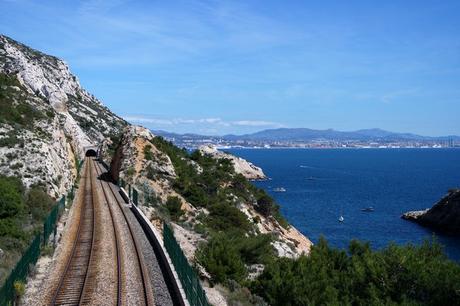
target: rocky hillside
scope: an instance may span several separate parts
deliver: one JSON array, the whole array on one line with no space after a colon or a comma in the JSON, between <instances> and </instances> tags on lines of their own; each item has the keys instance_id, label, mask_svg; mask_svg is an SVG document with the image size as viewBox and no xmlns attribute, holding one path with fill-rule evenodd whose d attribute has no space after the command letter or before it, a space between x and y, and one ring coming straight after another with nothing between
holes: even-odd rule
<instances>
[{"instance_id":1,"label":"rocky hillside","mask_svg":"<svg viewBox=\"0 0 460 306\"><path fill-rule=\"evenodd\" d=\"M19 177L27 187L36 184L43 185L51 196L57 197L65 193L74 182L76 161L84 156L84 147L98 144L106 140L115 139L120 130L125 126L126 122L114 114L98 100L81 87L77 79L62 60L42 53L0 34L0 174Z\"/></svg>"},{"instance_id":2,"label":"rocky hillside","mask_svg":"<svg viewBox=\"0 0 460 306\"><path fill-rule=\"evenodd\" d=\"M121 179L135 187L139 192L139 200L141 208L160 229L163 220L169 220L173 225L176 237L189 260L200 268L202 276L211 284L226 283L229 278L241 281L255 277L264 269L264 264L272 258L279 257L296 258L309 252L312 243L293 227L289 225L280 214L277 205L264 191L255 187L247 180L265 177L261 169L243 160L225 153L218 152L213 148L203 148L192 153L178 148L142 127L129 126L125 130L111 164L112 175L116 180ZM237 273L230 272L233 268L227 267L230 271L224 272L214 265L214 260L225 262L227 254L232 254L235 263L225 263L231 265L240 265ZM208 294L214 304L225 305L225 299L216 290L206 286ZM215 250L222 250L225 254L215 254ZM225 243L222 249L214 244Z\"/></svg>"},{"instance_id":3,"label":"rocky hillside","mask_svg":"<svg viewBox=\"0 0 460 306\"><path fill-rule=\"evenodd\" d=\"M413 211L403 214L402 218L408 220L413 221L420 224L449 234L460 235L460 188L452 190L430 209L419 211Z\"/></svg>"}]
</instances>

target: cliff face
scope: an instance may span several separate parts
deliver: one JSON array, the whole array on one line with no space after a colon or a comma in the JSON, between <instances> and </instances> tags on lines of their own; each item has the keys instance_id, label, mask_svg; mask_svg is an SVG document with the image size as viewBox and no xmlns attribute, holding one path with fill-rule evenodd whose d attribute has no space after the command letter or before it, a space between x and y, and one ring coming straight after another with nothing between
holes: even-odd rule
<instances>
[{"instance_id":1,"label":"cliff face","mask_svg":"<svg viewBox=\"0 0 460 306\"><path fill-rule=\"evenodd\" d=\"M460 188L455 190L452 190L430 209L428 209L421 211L414 211L403 214L402 218L408 220L413 221L420 224L449 234L460 235Z\"/></svg>"},{"instance_id":2,"label":"cliff face","mask_svg":"<svg viewBox=\"0 0 460 306\"><path fill-rule=\"evenodd\" d=\"M117 148L114 157L111 162L110 169L112 177L117 181L121 178L126 182L134 185L139 192L141 199L152 197L158 198L164 202L168 196L173 195L177 196L172 187L172 181L176 176L175 171L169 156L158 150L153 143L154 136L148 129L138 126L130 126L124 129L119 146Z\"/></svg>"},{"instance_id":3,"label":"cliff face","mask_svg":"<svg viewBox=\"0 0 460 306\"><path fill-rule=\"evenodd\" d=\"M72 75L67 65L58 58L44 54L0 34L0 101L1 105L0 122L0 174L19 176L27 187L33 184L43 184L52 197L57 197L64 193L72 186L75 175L75 160L83 158L85 146L95 145L112 135L117 134L126 124L122 119L112 113L95 98L81 87L76 77Z\"/></svg>"}]
</instances>

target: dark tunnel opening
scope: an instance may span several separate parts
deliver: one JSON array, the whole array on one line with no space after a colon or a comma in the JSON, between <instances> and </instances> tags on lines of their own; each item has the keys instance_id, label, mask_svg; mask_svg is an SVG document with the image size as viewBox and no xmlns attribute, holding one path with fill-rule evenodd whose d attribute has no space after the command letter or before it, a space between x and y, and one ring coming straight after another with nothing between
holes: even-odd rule
<instances>
[{"instance_id":1,"label":"dark tunnel opening","mask_svg":"<svg viewBox=\"0 0 460 306\"><path fill-rule=\"evenodd\" d=\"M92 149L88 149L90 150L87 150L85 155L88 157L96 157L97 155L96 151Z\"/></svg>"}]
</instances>

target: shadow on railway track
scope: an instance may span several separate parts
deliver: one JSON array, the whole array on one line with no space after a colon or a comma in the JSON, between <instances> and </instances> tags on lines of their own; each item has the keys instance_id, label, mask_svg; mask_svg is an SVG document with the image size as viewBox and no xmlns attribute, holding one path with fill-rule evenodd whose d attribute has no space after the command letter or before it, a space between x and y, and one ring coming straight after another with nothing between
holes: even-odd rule
<instances>
[{"instance_id":1,"label":"shadow on railway track","mask_svg":"<svg viewBox=\"0 0 460 306\"><path fill-rule=\"evenodd\" d=\"M102 174L98 176L98 179L104 181L112 183L115 183L112 177L109 172L103 172Z\"/></svg>"}]
</instances>

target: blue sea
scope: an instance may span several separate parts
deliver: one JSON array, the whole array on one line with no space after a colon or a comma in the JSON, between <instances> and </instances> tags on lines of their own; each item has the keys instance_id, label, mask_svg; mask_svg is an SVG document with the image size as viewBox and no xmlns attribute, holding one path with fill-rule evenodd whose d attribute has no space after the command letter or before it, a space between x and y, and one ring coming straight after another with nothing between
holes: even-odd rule
<instances>
[{"instance_id":1,"label":"blue sea","mask_svg":"<svg viewBox=\"0 0 460 306\"><path fill-rule=\"evenodd\" d=\"M426 238L430 239L434 234L431 230L400 218L401 214L407 211L429 208L452 188L460 186L460 149L230 149L231 153L244 158L263 168L270 180L254 183L269 192L278 202L285 217L304 234L316 243L322 234L331 245L340 248L346 248L350 240L355 238L369 242L374 249L385 247L389 242L419 244ZM450 258L460 261L460 239L439 234L435 234ZM374 212L364 212L360 209L373 206ZM275 192L273 188L286 188L286 192ZM345 219L343 223L337 222L341 213Z\"/></svg>"}]
</instances>

